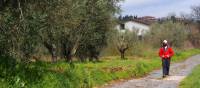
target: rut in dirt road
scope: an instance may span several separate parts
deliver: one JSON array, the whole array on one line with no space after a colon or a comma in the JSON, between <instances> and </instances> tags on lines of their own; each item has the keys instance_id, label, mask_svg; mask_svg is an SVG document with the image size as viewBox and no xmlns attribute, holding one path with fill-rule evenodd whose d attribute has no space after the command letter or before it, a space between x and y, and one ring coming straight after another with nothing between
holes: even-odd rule
<instances>
[{"instance_id":1,"label":"rut in dirt road","mask_svg":"<svg viewBox=\"0 0 200 88\"><path fill-rule=\"evenodd\" d=\"M197 56L193 56L184 61L185 62L175 63L171 64L170 71L170 76L166 78L162 79L162 69L158 70L156 70L152 72L147 76L143 78L137 79L128 80L127 82L115 84L104 87L107 88L177 88L180 82L188 75L189 75L194 67L200 64L200 55L195 55Z\"/></svg>"}]
</instances>

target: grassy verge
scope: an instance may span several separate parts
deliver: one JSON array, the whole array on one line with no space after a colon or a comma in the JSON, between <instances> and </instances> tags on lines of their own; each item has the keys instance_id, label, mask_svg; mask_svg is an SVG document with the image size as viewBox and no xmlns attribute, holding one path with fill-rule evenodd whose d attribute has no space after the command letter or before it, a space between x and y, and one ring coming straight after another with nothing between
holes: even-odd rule
<instances>
[{"instance_id":1,"label":"grassy verge","mask_svg":"<svg viewBox=\"0 0 200 88\"><path fill-rule=\"evenodd\" d=\"M116 59L118 58L112 59L104 59L100 62L95 63L89 62L85 63L81 63L77 62L72 64L68 64L64 62L61 61L55 64L44 62L39 62L28 64L22 64L17 62L13 59L5 58L1 58L0 65L0 87L13 88L22 88L20 87L29 88L91 88L95 86L99 86L104 84L113 80L124 79L132 77L140 77L145 75L151 71L157 68L160 68L161 64L160 59L156 56L157 54L149 56L151 57L138 58L125 60ZM183 60L190 56L200 53L200 50L194 49L185 51L179 52L177 52L172 61L174 62ZM148 53L144 55L148 56Z\"/></svg>"},{"instance_id":2,"label":"grassy verge","mask_svg":"<svg viewBox=\"0 0 200 88\"><path fill-rule=\"evenodd\" d=\"M181 82L180 87L181 88L199 88L200 86L200 79L199 81L200 78L200 74L199 76L200 72L200 65L195 68L193 70L191 74Z\"/></svg>"}]
</instances>

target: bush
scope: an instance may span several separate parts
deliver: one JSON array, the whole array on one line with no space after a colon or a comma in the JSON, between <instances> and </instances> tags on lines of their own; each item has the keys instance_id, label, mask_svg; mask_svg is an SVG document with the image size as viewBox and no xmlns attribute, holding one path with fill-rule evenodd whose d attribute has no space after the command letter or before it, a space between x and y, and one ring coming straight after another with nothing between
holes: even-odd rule
<instances>
[{"instance_id":1,"label":"bush","mask_svg":"<svg viewBox=\"0 0 200 88\"><path fill-rule=\"evenodd\" d=\"M8 57L1 57L0 60L0 77L3 83L5 82L7 84L12 87L18 87L16 88L26 86L28 84L32 84L39 83L36 81L40 80L40 79L42 76L43 75L41 69L34 65L29 65L22 63L17 62L16 59L15 59Z\"/></svg>"}]
</instances>

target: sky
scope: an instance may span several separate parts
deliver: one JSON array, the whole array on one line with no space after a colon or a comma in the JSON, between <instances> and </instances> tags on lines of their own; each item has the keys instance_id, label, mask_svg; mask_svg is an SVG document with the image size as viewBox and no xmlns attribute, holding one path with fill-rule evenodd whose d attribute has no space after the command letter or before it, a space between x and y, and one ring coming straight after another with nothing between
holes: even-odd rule
<instances>
[{"instance_id":1,"label":"sky","mask_svg":"<svg viewBox=\"0 0 200 88\"><path fill-rule=\"evenodd\" d=\"M191 13L191 6L200 5L200 0L126 0L120 3L120 5L122 10L121 15L131 15L144 16L148 16L163 17L167 16L171 14L176 14L178 16L182 13L188 14Z\"/></svg>"}]
</instances>

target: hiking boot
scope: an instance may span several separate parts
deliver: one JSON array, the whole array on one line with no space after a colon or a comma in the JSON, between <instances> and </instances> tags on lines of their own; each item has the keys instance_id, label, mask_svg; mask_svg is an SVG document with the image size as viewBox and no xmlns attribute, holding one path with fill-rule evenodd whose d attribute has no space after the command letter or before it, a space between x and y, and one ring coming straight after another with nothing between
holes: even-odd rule
<instances>
[{"instance_id":1,"label":"hiking boot","mask_svg":"<svg viewBox=\"0 0 200 88\"><path fill-rule=\"evenodd\" d=\"M166 76L170 76L168 73Z\"/></svg>"},{"instance_id":2,"label":"hiking boot","mask_svg":"<svg viewBox=\"0 0 200 88\"><path fill-rule=\"evenodd\" d=\"M167 75L163 75L163 78L167 77L165 76Z\"/></svg>"}]
</instances>

